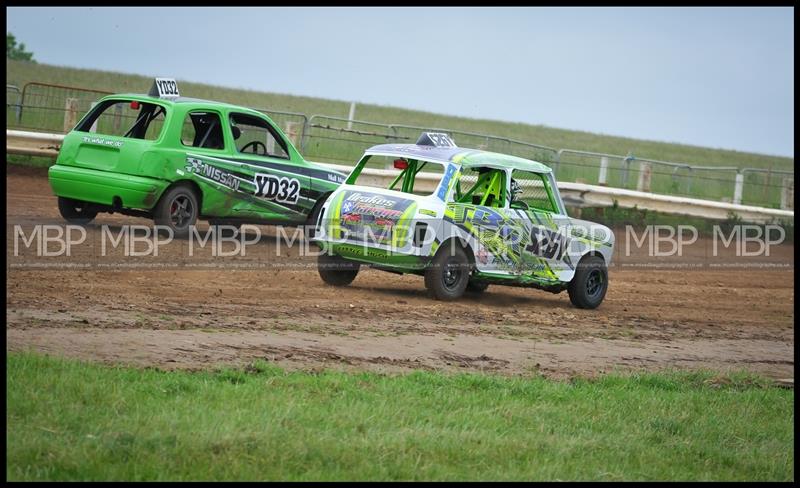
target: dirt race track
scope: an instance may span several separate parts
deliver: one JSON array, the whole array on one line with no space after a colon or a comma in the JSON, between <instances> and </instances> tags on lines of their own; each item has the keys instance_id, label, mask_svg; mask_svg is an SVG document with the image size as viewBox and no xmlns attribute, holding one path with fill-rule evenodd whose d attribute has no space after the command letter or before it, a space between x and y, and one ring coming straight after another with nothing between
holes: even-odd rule
<instances>
[{"instance_id":1,"label":"dirt race track","mask_svg":"<svg viewBox=\"0 0 800 488\"><path fill-rule=\"evenodd\" d=\"M187 259L185 240L161 248L158 257L122 259L122 252L99 258L100 225L149 224L147 220L102 213L87 231L89 245L74 249L71 257L38 257L34 246L14 252L13 224L62 223L44 171L9 166L7 172L7 351L32 350L106 362L188 369L240 364L259 358L293 369L365 369L395 372L413 368L522 374L542 373L551 376L591 375L612 370L679 368L747 369L775 378L794 378L794 264L792 244L774 247L768 261L782 266L654 269L615 265L610 270L610 288L604 303L594 312L573 308L566 293L555 295L536 290L493 286L482 296L467 296L454 303L441 303L428 298L421 278L364 269L349 288L326 287L317 275L314 257L301 256L297 244L277 258L274 227L260 227L266 234L248 256L212 260L208 251ZM702 262L707 245L694 255L684 256L682 262ZM632 256L627 263L645 262L643 257Z\"/></svg>"}]
</instances>

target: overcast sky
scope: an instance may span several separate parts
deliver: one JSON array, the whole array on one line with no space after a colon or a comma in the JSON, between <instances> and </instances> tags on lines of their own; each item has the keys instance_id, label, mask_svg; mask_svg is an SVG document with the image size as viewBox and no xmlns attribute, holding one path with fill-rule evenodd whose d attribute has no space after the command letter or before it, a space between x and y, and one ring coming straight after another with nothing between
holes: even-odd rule
<instances>
[{"instance_id":1,"label":"overcast sky","mask_svg":"<svg viewBox=\"0 0 800 488\"><path fill-rule=\"evenodd\" d=\"M463 116L521 122L616 135L789 156L794 155L794 12L792 8L221 8L14 8L7 8L7 27L42 63L164 76L233 87L395 106Z\"/></svg>"}]
</instances>

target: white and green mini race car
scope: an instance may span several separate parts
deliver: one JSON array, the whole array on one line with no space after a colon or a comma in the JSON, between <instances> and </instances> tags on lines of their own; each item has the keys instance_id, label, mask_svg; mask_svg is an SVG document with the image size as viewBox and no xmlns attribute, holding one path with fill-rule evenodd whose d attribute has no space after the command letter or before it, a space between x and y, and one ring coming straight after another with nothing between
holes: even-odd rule
<instances>
[{"instance_id":1,"label":"white and green mini race car","mask_svg":"<svg viewBox=\"0 0 800 488\"><path fill-rule=\"evenodd\" d=\"M461 297L465 291L482 292L491 284L532 287L556 293L567 290L573 305L582 308L595 308L603 301L608 287L608 266L612 256L614 236L610 229L601 225L568 217L551 169L543 164L522 158L479 150L458 148L445 133L424 133L415 144L384 144L369 148L342 185L331 194L324 204L318 220L314 239L322 249L318 262L318 273L327 284L344 287L354 280L362 263L388 272L423 274L426 287L436 299L451 300Z\"/></svg>"}]
</instances>

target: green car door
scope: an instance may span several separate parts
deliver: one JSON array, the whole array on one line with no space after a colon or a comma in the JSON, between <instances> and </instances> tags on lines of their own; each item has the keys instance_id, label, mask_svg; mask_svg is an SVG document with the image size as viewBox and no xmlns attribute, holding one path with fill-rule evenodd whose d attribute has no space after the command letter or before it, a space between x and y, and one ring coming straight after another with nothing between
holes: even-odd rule
<instances>
[{"instance_id":1,"label":"green car door","mask_svg":"<svg viewBox=\"0 0 800 488\"><path fill-rule=\"evenodd\" d=\"M344 179L343 175L306 162L282 133L266 116L250 111L231 109L210 110L206 109L187 110L181 132L181 142L185 159L183 173L194 180L203 192L201 216L213 221L268 223L306 223L323 200Z\"/></svg>"}]
</instances>

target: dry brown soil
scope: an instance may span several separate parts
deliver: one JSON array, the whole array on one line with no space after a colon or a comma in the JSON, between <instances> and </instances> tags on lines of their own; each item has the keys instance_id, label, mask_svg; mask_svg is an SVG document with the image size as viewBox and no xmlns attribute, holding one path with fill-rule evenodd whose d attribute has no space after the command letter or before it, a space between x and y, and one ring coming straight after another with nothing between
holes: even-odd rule
<instances>
[{"instance_id":1,"label":"dry brown soil","mask_svg":"<svg viewBox=\"0 0 800 488\"><path fill-rule=\"evenodd\" d=\"M530 289L493 286L481 296L469 295L451 304L428 298L421 277L365 269L348 288L334 288L321 283L313 257L303 255L302 243L278 248L275 227L258 227L264 236L241 256L215 259L206 248L189 257L186 239L160 247L158 256L124 257L122 246L101 257L102 225L149 224L147 220L103 213L87 229L86 243L71 249L71 256L45 257L18 242L15 255L14 224L27 231L34 224L63 224L43 170L7 166L7 351L32 350L105 362L188 369L238 365L261 358L290 369L366 369L392 372L413 369L490 372L509 375L541 373L553 377L594 374L615 370L679 368L745 369L776 378L794 378L794 269L793 244L774 247L770 256L727 267L731 256L709 260L710 239L702 239L681 258L650 260L642 249L627 257L619 253L610 271L610 288L602 307L590 311L573 308L566 293L556 295Z\"/></svg>"}]
</instances>

